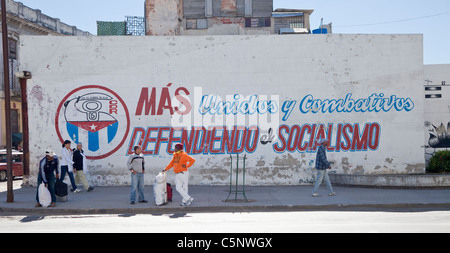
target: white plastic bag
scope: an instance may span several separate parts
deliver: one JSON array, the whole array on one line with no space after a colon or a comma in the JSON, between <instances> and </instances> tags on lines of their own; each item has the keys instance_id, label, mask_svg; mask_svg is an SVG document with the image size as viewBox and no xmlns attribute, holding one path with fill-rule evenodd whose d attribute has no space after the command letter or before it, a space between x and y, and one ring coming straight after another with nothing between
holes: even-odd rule
<instances>
[{"instance_id":1,"label":"white plastic bag","mask_svg":"<svg viewBox=\"0 0 450 253\"><path fill-rule=\"evenodd\" d=\"M166 173L161 172L156 176L153 189L154 190L154 194L155 202L157 206L163 205L167 202L166 193L167 188L166 183Z\"/></svg>"},{"instance_id":2,"label":"white plastic bag","mask_svg":"<svg viewBox=\"0 0 450 253\"><path fill-rule=\"evenodd\" d=\"M85 154L80 152L83 158L83 171L86 176L87 174L88 173L89 173L87 165L87 159Z\"/></svg>"},{"instance_id":3,"label":"white plastic bag","mask_svg":"<svg viewBox=\"0 0 450 253\"><path fill-rule=\"evenodd\" d=\"M41 183L38 189L39 204L40 203L42 207L47 207L51 204L51 200L52 202L50 191L46 188L44 183Z\"/></svg>"},{"instance_id":4,"label":"white plastic bag","mask_svg":"<svg viewBox=\"0 0 450 253\"><path fill-rule=\"evenodd\" d=\"M155 181L155 182L160 184L165 183L166 179L166 174L165 172L161 172L156 176Z\"/></svg>"}]
</instances>

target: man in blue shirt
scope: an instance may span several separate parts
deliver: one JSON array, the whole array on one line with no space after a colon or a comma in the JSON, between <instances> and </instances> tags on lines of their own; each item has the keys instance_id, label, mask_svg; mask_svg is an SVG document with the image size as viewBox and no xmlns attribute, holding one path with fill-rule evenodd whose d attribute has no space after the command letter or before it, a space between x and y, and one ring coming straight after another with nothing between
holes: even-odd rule
<instances>
[{"instance_id":1,"label":"man in blue shirt","mask_svg":"<svg viewBox=\"0 0 450 253\"><path fill-rule=\"evenodd\" d=\"M319 141L320 146L318 149L316 156L316 161L315 166L318 172L314 186L312 196L314 197L318 197L320 196L317 192L323 180L325 180L326 185L329 191L329 196L333 196L337 195L333 191L333 189L329 178L327 169L331 169L331 166L327 159L326 152L326 147L328 146L329 142L327 139L323 139Z\"/></svg>"},{"instance_id":2,"label":"man in blue shirt","mask_svg":"<svg viewBox=\"0 0 450 253\"><path fill-rule=\"evenodd\" d=\"M38 187L39 190L39 185L43 182L50 192L52 201L50 207L55 207L56 198L55 191L55 183L57 178L59 178L58 167L59 162L58 158L54 152L50 150L46 150L46 155L39 163ZM41 207L39 200L39 194L37 189L36 198L37 203L35 207ZM55 170L56 171L56 179L55 177Z\"/></svg>"}]
</instances>

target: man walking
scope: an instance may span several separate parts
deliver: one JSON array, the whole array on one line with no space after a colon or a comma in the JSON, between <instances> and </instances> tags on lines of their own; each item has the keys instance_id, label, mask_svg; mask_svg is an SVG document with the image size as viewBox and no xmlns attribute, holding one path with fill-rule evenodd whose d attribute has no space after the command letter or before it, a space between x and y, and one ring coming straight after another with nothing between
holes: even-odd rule
<instances>
[{"instance_id":1,"label":"man walking","mask_svg":"<svg viewBox=\"0 0 450 253\"><path fill-rule=\"evenodd\" d=\"M194 165L195 159L190 156L185 152L183 150L183 144L176 144L175 149L172 160L169 164L163 171L164 172L172 168L173 167L176 174L175 180L176 184L176 190L179 192L183 199L182 200L181 206L188 206L192 203L194 199L188 193L188 183L189 175L188 168Z\"/></svg>"},{"instance_id":2,"label":"man walking","mask_svg":"<svg viewBox=\"0 0 450 253\"><path fill-rule=\"evenodd\" d=\"M82 143L80 142L78 143L77 144L77 148L73 153L73 171L75 174L75 179L76 183L81 182L87 192L91 192L94 188L90 186L89 185L88 183L84 172L86 171L86 157L82 148Z\"/></svg>"},{"instance_id":3,"label":"man walking","mask_svg":"<svg viewBox=\"0 0 450 253\"><path fill-rule=\"evenodd\" d=\"M140 203L147 203L144 196L144 177L145 169L144 164L145 166L144 158L141 147L137 144L134 148L135 153L129 157L127 163L127 167L131 173L131 183L130 202L132 205L135 204L136 193L137 191L139 195L138 199Z\"/></svg>"},{"instance_id":4,"label":"man walking","mask_svg":"<svg viewBox=\"0 0 450 253\"><path fill-rule=\"evenodd\" d=\"M51 150L47 150L45 156L39 163L38 185L38 189L36 195L36 199L37 203L35 207L41 207L41 204L39 202L39 185L43 182L49 191L51 195L51 202L50 207L55 207L56 198L55 191L55 183L57 178L59 178L58 168L59 162L58 158L55 153ZM55 177L55 171L56 172L56 179Z\"/></svg>"},{"instance_id":5,"label":"man walking","mask_svg":"<svg viewBox=\"0 0 450 253\"><path fill-rule=\"evenodd\" d=\"M327 159L326 152L326 147L327 147L329 143L327 139L323 139L318 143L321 144L317 152L316 157L316 161L315 166L317 170L317 175L313 190L313 192L312 196L314 197L318 197L320 196L317 192L323 180L325 180L325 183L329 191L329 196L333 196L337 195L333 191L333 189L329 178L327 169L331 169L331 166Z\"/></svg>"}]
</instances>

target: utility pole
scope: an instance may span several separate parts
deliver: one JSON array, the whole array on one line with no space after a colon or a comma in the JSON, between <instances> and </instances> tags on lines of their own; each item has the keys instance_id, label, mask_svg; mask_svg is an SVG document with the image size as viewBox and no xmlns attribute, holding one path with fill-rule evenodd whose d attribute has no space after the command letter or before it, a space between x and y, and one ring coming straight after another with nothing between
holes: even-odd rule
<instances>
[{"instance_id":1,"label":"utility pole","mask_svg":"<svg viewBox=\"0 0 450 253\"><path fill-rule=\"evenodd\" d=\"M9 79L9 59L8 40L7 17L6 4L6 0L1 0L2 28L3 59L4 73L4 79L5 107L6 139L7 159L7 203L11 203L14 202L13 186L12 177L13 179L12 164L12 145L11 112L10 84Z\"/></svg>"}]
</instances>

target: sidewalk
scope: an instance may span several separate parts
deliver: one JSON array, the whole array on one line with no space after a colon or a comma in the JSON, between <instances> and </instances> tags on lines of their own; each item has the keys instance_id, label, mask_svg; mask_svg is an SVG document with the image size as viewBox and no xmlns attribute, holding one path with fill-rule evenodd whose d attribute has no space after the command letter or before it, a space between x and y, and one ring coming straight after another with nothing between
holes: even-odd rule
<instances>
[{"instance_id":1,"label":"sidewalk","mask_svg":"<svg viewBox=\"0 0 450 253\"><path fill-rule=\"evenodd\" d=\"M6 192L0 192L0 214L25 215L32 213L43 214L111 214L136 213L155 214L189 212L247 212L270 211L308 211L353 210L363 211L376 210L402 211L409 210L450 210L450 189L393 189L349 187L335 186L336 196L328 197L325 185L318 190L322 197L311 197L312 186L246 186L246 195L249 201L224 202L228 195L229 186L189 186L189 194L196 199L189 207L180 207L181 198L174 186L173 201L164 206L154 206L153 187L149 185L145 187L145 196L149 203L130 205L129 200L130 186L112 187L97 187L91 192L87 192L83 189L80 193L69 193L67 202L56 202L56 208L35 208L35 201L36 187L24 187L14 190L14 203L6 203ZM242 199L242 195L238 195L238 199ZM234 194L230 199L234 200Z\"/></svg>"}]
</instances>

